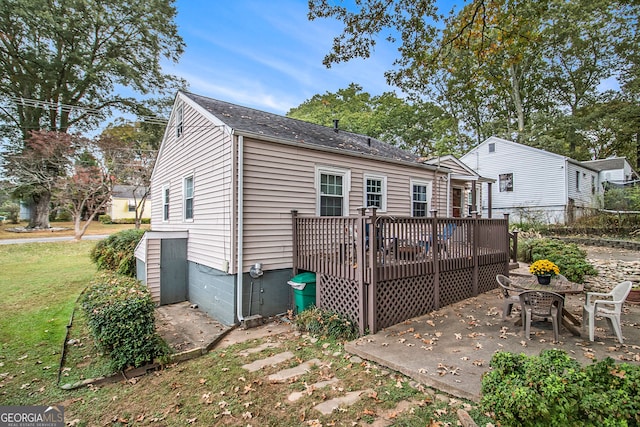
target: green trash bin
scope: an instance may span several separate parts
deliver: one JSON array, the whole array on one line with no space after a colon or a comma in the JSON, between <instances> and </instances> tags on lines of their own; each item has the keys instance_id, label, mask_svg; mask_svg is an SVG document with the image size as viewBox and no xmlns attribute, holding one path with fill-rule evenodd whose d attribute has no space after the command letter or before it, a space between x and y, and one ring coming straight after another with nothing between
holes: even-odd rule
<instances>
[{"instance_id":1,"label":"green trash bin","mask_svg":"<svg viewBox=\"0 0 640 427\"><path fill-rule=\"evenodd\" d=\"M298 314L311 306L315 305L316 299L316 274L312 272L304 272L293 277L288 283L293 288L296 311Z\"/></svg>"}]
</instances>

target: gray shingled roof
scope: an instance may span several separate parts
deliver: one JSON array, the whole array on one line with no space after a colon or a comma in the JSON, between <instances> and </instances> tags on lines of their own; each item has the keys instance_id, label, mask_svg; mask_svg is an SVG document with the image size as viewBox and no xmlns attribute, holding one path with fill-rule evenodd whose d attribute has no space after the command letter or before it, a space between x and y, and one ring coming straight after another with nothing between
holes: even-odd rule
<instances>
[{"instance_id":1,"label":"gray shingled roof","mask_svg":"<svg viewBox=\"0 0 640 427\"><path fill-rule=\"evenodd\" d=\"M359 153L396 160L420 163L420 158L412 153L373 138L341 130L337 132L332 128L245 107L190 93L184 92L182 93L235 130L289 141L304 144L309 144Z\"/></svg>"},{"instance_id":2,"label":"gray shingled roof","mask_svg":"<svg viewBox=\"0 0 640 427\"><path fill-rule=\"evenodd\" d=\"M593 168L599 171L608 170L616 170L624 168L624 164L625 158L621 157L614 157L616 158L598 159L600 160L587 161L581 162Z\"/></svg>"},{"instance_id":3,"label":"gray shingled roof","mask_svg":"<svg viewBox=\"0 0 640 427\"><path fill-rule=\"evenodd\" d=\"M146 191L146 187L138 187L130 185L114 185L112 193L112 198L133 198L135 193L136 198L142 197Z\"/></svg>"}]
</instances>

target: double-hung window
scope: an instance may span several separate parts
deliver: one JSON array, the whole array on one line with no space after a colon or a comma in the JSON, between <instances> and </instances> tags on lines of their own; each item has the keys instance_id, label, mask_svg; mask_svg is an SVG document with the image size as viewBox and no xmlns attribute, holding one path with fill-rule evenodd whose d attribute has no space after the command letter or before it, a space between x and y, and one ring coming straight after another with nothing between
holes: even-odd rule
<instances>
[{"instance_id":1,"label":"double-hung window","mask_svg":"<svg viewBox=\"0 0 640 427\"><path fill-rule=\"evenodd\" d=\"M193 175L184 178L184 220L192 220L194 213L194 180Z\"/></svg>"},{"instance_id":2,"label":"double-hung window","mask_svg":"<svg viewBox=\"0 0 640 427\"><path fill-rule=\"evenodd\" d=\"M386 177L382 176L365 175L365 182L364 207L376 207L380 211L386 211Z\"/></svg>"},{"instance_id":3,"label":"double-hung window","mask_svg":"<svg viewBox=\"0 0 640 427\"><path fill-rule=\"evenodd\" d=\"M326 167L328 168L318 168L316 171L316 176L318 200L318 214L321 216L343 216L347 214L348 208L348 197L350 176L348 170Z\"/></svg>"},{"instance_id":4,"label":"double-hung window","mask_svg":"<svg viewBox=\"0 0 640 427\"><path fill-rule=\"evenodd\" d=\"M163 200L163 221L168 221L169 219L169 212L170 190L168 186L164 186L162 190Z\"/></svg>"},{"instance_id":5,"label":"double-hung window","mask_svg":"<svg viewBox=\"0 0 640 427\"><path fill-rule=\"evenodd\" d=\"M136 200L134 199L129 199L128 202L128 212L135 212L136 210Z\"/></svg>"},{"instance_id":6,"label":"double-hung window","mask_svg":"<svg viewBox=\"0 0 640 427\"><path fill-rule=\"evenodd\" d=\"M427 182L412 182L412 217L427 217L429 210L429 205L431 193L431 183Z\"/></svg>"}]
</instances>

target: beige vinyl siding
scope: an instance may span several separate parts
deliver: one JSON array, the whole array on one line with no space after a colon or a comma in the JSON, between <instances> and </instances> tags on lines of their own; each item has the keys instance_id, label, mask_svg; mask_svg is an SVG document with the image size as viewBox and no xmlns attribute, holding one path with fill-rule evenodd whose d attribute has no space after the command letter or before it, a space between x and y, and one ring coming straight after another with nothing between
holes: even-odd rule
<instances>
[{"instance_id":1,"label":"beige vinyl siding","mask_svg":"<svg viewBox=\"0 0 640 427\"><path fill-rule=\"evenodd\" d=\"M231 248L232 220L233 216L232 201L233 164L232 155L232 137L220 126L215 125L198 111L187 100L183 109L183 133L180 138L176 138L174 116L170 121L159 159L152 178L152 229L157 231L184 230L189 231L188 260L217 269L222 270L233 258ZM193 221L184 221L184 178L191 175L194 177ZM162 189L164 185L170 188L169 221L163 221L163 200Z\"/></svg>"},{"instance_id":2,"label":"beige vinyl siding","mask_svg":"<svg viewBox=\"0 0 640 427\"><path fill-rule=\"evenodd\" d=\"M411 180L434 181L434 172L417 167L395 164L359 157L301 148L277 143L268 143L244 138L244 272L255 262L262 262L267 269L290 268L292 255L291 210L297 210L302 215L316 215L316 190L315 173L317 167L327 167L350 170L349 214L354 215L364 203L364 174L382 175L387 177L387 215L409 216L411 212ZM446 204L446 182L443 181L439 201ZM435 185L433 185L432 207L435 200Z\"/></svg>"},{"instance_id":3,"label":"beige vinyl siding","mask_svg":"<svg viewBox=\"0 0 640 427\"><path fill-rule=\"evenodd\" d=\"M147 272L146 283L153 300L156 304L160 304L160 265L161 243L161 239L148 239L146 245L147 253L145 267Z\"/></svg>"}]
</instances>

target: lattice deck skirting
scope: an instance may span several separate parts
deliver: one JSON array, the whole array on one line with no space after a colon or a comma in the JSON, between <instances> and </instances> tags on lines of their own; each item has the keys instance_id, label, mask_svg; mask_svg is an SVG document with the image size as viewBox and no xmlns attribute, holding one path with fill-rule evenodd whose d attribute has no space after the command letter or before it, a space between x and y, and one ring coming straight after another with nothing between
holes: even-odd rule
<instances>
[{"instance_id":1,"label":"lattice deck skirting","mask_svg":"<svg viewBox=\"0 0 640 427\"><path fill-rule=\"evenodd\" d=\"M321 274L318 286L319 307L337 312L357 323L362 332L367 331L373 334L379 330L428 313L440 307L452 304L474 296L472 281L473 269L469 269L444 271L439 274L439 299L436 298L435 273L378 282L373 292L369 284L365 284L363 289L359 289L358 282ZM478 293L483 293L498 287L494 276L504 273L504 263L490 264L478 267ZM375 304L369 304L369 300L375 300Z\"/></svg>"}]
</instances>

